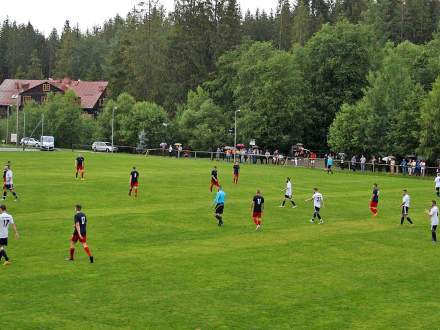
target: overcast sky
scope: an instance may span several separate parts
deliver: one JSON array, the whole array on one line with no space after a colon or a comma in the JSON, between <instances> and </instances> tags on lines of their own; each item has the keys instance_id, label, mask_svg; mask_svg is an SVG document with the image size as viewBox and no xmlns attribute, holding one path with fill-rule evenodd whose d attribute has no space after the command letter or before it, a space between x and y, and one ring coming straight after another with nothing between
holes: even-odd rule
<instances>
[{"instance_id":1,"label":"overcast sky","mask_svg":"<svg viewBox=\"0 0 440 330\"><path fill-rule=\"evenodd\" d=\"M107 19L113 17L118 13L124 17L140 0L38 0L0 0L0 20L4 20L7 17L20 23L26 23L29 21L40 31L48 35L54 26L59 32L67 19L71 22L71 26L79 24L82 31L95 25L101 25ZM243 13L249 8L253 11L257 8L263 8L269 10L276 7L277 0L239 0ZM159 0L168 10L173 8L174 0Z\"/></svg>"}]
</instances>

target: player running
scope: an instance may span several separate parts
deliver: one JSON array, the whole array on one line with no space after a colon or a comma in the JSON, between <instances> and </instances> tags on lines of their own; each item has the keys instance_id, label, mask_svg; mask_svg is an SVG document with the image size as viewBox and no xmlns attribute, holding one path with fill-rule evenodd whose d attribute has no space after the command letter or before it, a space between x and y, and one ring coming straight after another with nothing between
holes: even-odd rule
<instances>
[{"instance_id":1,"label":"player running","mask_svg":"<svg viewBox=\"0 0 440 330\"><path fill-rule=\"evenodd\" d=\"M137 197L138 193L139 179L139 173L136 168L134 166L130 174L130 189L128 194L130 197L134 188L135 195L133 196Z\"/></svg>"},{"instance_id":2,"label":"player running","mask_svg":"<svg viewBox=\"0 0 440 330\"><path fill-rule=\"evenodd\" d=\"M89 257L90 263L94 263L94 259L86 242L87 238L87 233L86 229L87 223L87 219L86 215L82 211L82 206L78 204L75 206L74 225L74 231L72 236L70 240L70 258L66 260L74 261L75 244L79 241L82 245L85 251Z\"/></svg>"},{"instance_id":3,"label":"player running","mask_svg":"<svg viewBox=\"0 0 440 330\"><path fill-rule=\"evenodd\" d=\"M239 163L236 161L233 167L233 182L234 184L238 184L239 177L240 167Z\"/></svg>"},{"instance_id":4,"label":"player running","mask_svg":"<svg viewBox=\"0 0 440 330\"><path fill-rule=\"evenodd\" d=\"M0 262L3 256L5 260L4 264L5 266L10 265L9 257L6 252L6 247L8 243L9 226L12 225L13 231L14 229L16 240L19 236L17 229L16 224L15 224L12 216L6 212L6 205L0 205Z\"/></svg>"},{"instance_id":5,"label":"player running","mask_svg":"<svg viewBox=\"0 0 440 330\"><path fill-rule=\"evenodd\" d=\"M378 188L378 185L375 183L373 186L372 199L371 197L370 205L370 209L373 214L374 218L375 217L378 215L378 211L379 195L380 192Z\"/></svg>"},{"instance_id":6,"label":"player running","mask_svg":"<svg viewBox=\"0 0 440 330\"><path fill-rule=\"evenodd\" d=\"M10 191L15 198L14 201L18 201L18 197L15 191L14 192L13 179L13 173L10 167L11 166L6 166L6 168L4 174L4 179L3 196L3 200L6 200L8 190L9 191Z\"/></svg>"},{"instance_id":7,"label":"player running","mask_svg":"<svg viewBox=\"0 0 440 330\"><path fill-rule=\"evenodd\" d=\"M283 190L285 195L284 194L284 199L280 207L284 208L285 206L286 200L288 200L291 202L292 206L292 208L296 208L297 207L293 199L292 198L292 185L291 180L288 176L286 179L286 188Z\"/></svg>"},{"instance_id":8,"label":"player running","mask_svg":"<svg viewBox=\"0 0 440 330\"><path fill-rule=\"evenodd\" d=\"M439 223L439 210L438 208L435 199L434 201L433 199L431 208L427 213L430 218L431 225L432 241L434 243L438 242L437 241L436 236L436 230Z\"/></svg>"},{"instance_id":9,"label":"player running","mask_svg":"<svg viewBox=\"0 0 440 330\"><path fill-rule=\"evenodd\" d=\"M409 217L410 199L410 197L406 189L403 190L403 195L401 207L402 208L401 225L403 225L405 219L411 224L413 224L412 220Z\"/></svg>"},{"instance_id":10,"label":"player running","mask_svg":"<svg viewBox=\"0 0 440 330\"><path fill-rule=\"evenodd\" d=\"M435 188L437 196L438 197L440 197L440 173L437 173L437 175L434 180L435 184Z\"/></svg>"},{"instance_id":11,"label":"player running","mask_svg":"<svg viewBox=\"0 0 440 330\"><path fill-rule=\"evenodd\" d=\"M261 194L261 190L257 190L256 195L253 197L252 206L251 208L253 221L256 226L256 230L260 230L262 223L262 216L264 209L264 198Z\"/></svg>"},{"instance_id":12,"label":"player running","mask_svg":"<svg viewBox=\"0 0 440 330\"><path fill-rule=\"evenodd\" d=\"M224 223L222 219L223 215L225 202L226 195L227 194L223 191L221 186L218 186L218 191L214 200L215 209L214 207L215 218L218 220L218 226L221 227Z\"/></svg>"},{"instance_id":13,"label":"player running","mask_svg":"<svg viewBox=\"0 0 440 330\"><path fill-rule=\"evenodd\" d=\"M315 219L318 218L319 220L319 224L323 224L324 222L320 214L320 209L324 206L323 195L319 192L318 188L314 188L314 192L313 196L309 199L305 200L307 202L313 200L314 206L314 213L312 218L310 221L311 223L315 223Z\"/></svg>"},{"instance_id":14,"label":"player running","mask_svg":"<svg viewBox=\"0 0 440 330\"><path fill-rule=\"evenodd\" d=\"M84 162L85 160L81 153L80 153L76 159L76 179L78 179L78 175L80 172L81 180L84 180Z\"/></svg>"},{"instance_id":15,"label":"player running","mask_svg":"<svg viewBox=\"0 0 440 330\"><path fill-rule=\"evenodd\" d=\"M220 185L219 186L218 173L217 168L215 165L213 169L211 172L211 176L210 191L212 192L214 186L216 186L218 189Z\"/></svg>"}]
</instances>

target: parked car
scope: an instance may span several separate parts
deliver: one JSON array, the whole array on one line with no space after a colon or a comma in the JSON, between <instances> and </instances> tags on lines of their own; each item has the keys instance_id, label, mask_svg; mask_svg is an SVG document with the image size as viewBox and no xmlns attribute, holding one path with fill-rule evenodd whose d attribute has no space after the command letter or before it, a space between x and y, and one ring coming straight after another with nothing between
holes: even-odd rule
<instances>
[{"instance_id":1,"label":"parked car","mask_svg":"<svg viewBox=\"0 0 440 330\"><path fill-rule=\"evenodd\" d=\"M33 138L29 137L25 137L21 139L20 144L25 146L34 147L39 147L40 143L39 141Z\"/></svg>"},{"instance_id":2,"label":"parked car","mask_svg":"<svg viewBox=\"0 0 440 330\"><path fill-rule=\"evenodd\" d=\"M54 149L54 137L52 136L41 136L40 139L40 150L53 151Z\"/></svg>"},{"instance_id":3,"label":"parked car","mask_svg":"<svg viewBox=\"0 0 440 330\"><path fill-rule=\"evenodd\" d=\"M112 145L110 142L101 142L97 141L99 142L94 142L92 145L92 150L95 152L115 152L117 151L117 147Z\"/></svg>"}]
</instances>

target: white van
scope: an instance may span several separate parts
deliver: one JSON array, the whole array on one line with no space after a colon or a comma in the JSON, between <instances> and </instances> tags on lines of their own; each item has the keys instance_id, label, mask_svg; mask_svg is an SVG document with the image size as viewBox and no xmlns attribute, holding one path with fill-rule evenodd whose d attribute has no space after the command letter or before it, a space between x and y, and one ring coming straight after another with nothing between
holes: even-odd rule
<instances>
[{"instance_id":1,"label":"white van","mask_svg":"<svg viewBox=\"0 0 440 330\"><path fill-rule=\"evenodd\" d=\"M54 137L52 136L41 136L40 139L40 149L42 150L53 151L54 149Z\"/></svg>"}]
</instances>

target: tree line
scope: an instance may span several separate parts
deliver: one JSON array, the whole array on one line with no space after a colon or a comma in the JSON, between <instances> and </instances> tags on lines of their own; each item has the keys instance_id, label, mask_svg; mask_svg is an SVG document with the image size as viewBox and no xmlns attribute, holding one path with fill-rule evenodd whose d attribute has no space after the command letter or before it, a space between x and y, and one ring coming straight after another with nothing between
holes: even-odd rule
<instances>
[{"instance_id":1,"label":"tree line","mask_svg":"<svg viewBox=\"0 0 440 330\"><path fill-rule=\"evenodd\" d=\"M436 144L431 135L435 130L436 103L438 67L440 0L299 0L295 2L281 0L273 11L242 12L236 0L178 0L172 12L167 13L158 1L144 1L124 17L116 16L100 26L84 32L67 22L60 34L55 30L46 38L30 24L21 25L5 20L0 29L0 80L8 78L25 78L34 79L69 76L74 79L109 80L110 99L96 122L85 121L86 127L97 126L85 140L99 137L108 139L111 112L116 107L116 139L118 143L135 143L140 131L144 131L151 146L164 139L182 142L195 148L210 149L233 142L231 130L237 108L239 141L246 142L253 138L264 147L287 149L294 143L301 142L314 149L331 148L335 151L374 153L378 152L399 154L421 152L432 158L437 156Z\"/></svg>"}]
</instances>

